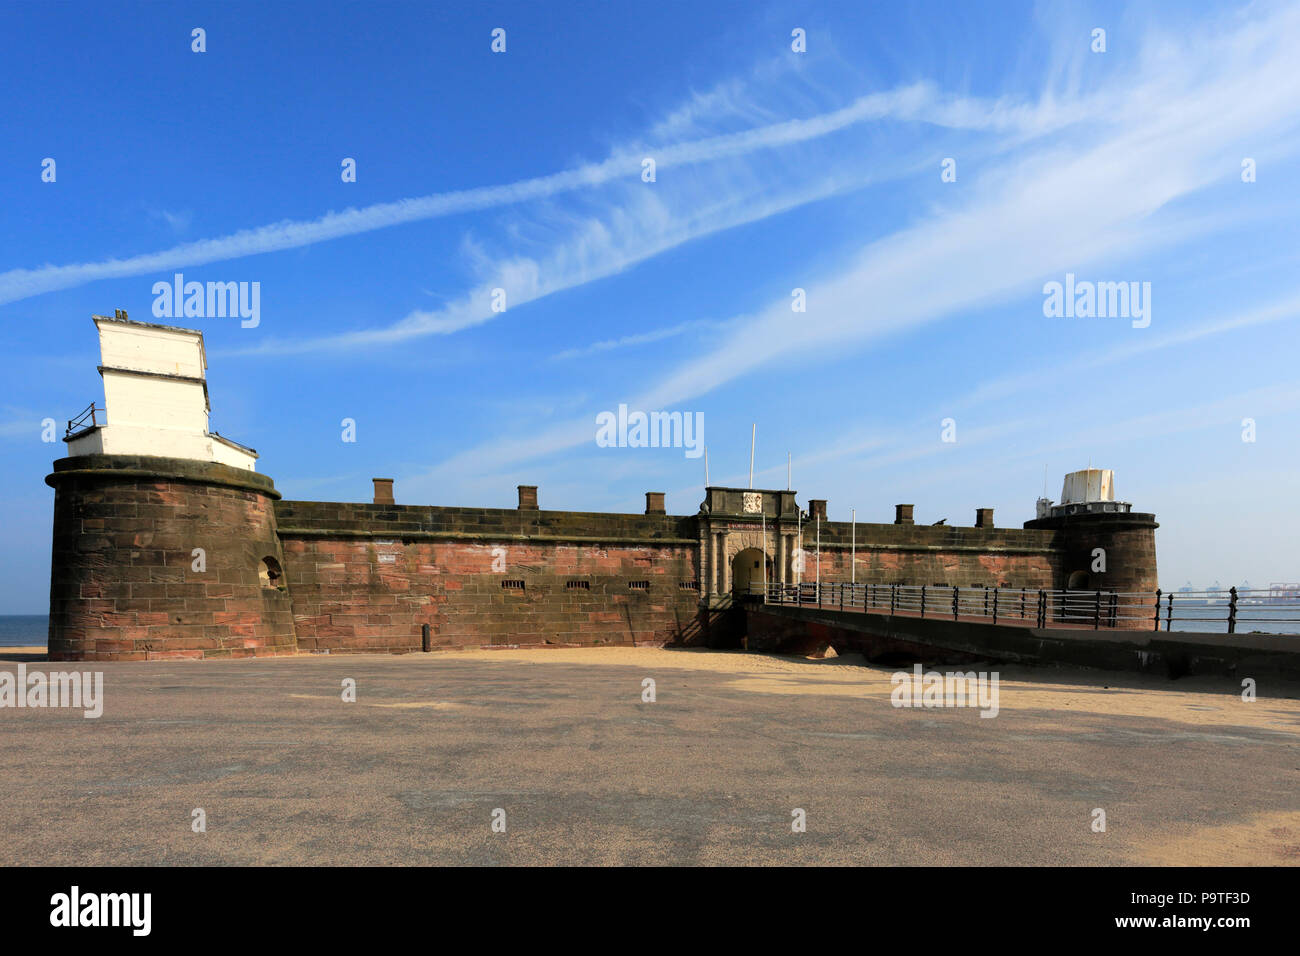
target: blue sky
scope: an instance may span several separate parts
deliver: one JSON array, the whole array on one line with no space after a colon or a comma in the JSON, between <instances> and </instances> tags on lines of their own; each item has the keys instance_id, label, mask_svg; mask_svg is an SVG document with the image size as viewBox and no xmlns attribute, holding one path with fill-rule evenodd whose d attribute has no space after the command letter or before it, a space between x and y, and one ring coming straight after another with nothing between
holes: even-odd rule
<instances>
[{"instance_id":1,"label":"blue sky","mask_svg":"<svg viewBox=\"0 0 1300 956\"><path fill-rule=\"evenodd\" d=\"M595 416L619 407L703 413L712 483L746 483L751 423L757 423L756 485L784 488L788 451L801 499L827 497L832 520L891 521L895 502L915 502L917 521L971 525L976 507L994 507L998 525L1020 526L1044 488L1059 498L1062 474L1089 464L1115 469L1118 496L1157 514L1161 584L1298 580L1300 385L1295 374L1300 265L1300 8L1293 4L656 3L652 4L7 4L0 7L0 491L0 614L45 610L53 492L41 481L64 446L41 442L41 420L63 421L102 396L92 312L152 320L153 284L182 271L187 280L261 283L260 325L196 317L207 341L213 427L261 451L260 467L287 497L368 501L371 476L394 476L399 503L513 507L516 483L538 484L543 508L640 512L645 490L665 490L670 512L694 513L702 497L703 464L679 449L597 447ZM1150 319L1045 317L1043 285L1069 273L1081 280L1151 283ZM191 52L192 28L206 30L206 53ZM343 158L356 159L357 182L341 181ZM343 418L357 421L357 442L341 441ZM506 52L489 49L495 27L506 29ZM56 182L41 182L44 158L56 159ZM806 31L806 53L791 50L793 29ZM1094 28L1106 29L1106 52L1092 51ZM941 441L943 419L955 420L956 442ZM793 289L806 291L806 312L791 310ZM1241 181L1244 158L1255 160L1256 182ZM489 307L496 288L506 289L506 311ZM942 181L944 159L956 160L956 181Z\"/></svg>"}]
</instances>

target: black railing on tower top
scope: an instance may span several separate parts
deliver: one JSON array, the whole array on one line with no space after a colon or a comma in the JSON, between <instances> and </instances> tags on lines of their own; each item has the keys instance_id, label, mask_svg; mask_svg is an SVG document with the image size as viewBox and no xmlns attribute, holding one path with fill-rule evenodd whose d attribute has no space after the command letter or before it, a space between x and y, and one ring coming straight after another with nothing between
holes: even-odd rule
<instances>
[{"instance_id":1,"label":"black railing on tower top","mask_svg":"<svg viewBox=\"0 0 1300 956\"><path fill-rule=\"evenodd\" d=\"M89 406L73 419L68 420L65 438L73 435L75 431L84 430L96 427L100 424L97 420L97 412L103 412L103 409L98 409L93 401Z\"/></svg>"}]
</instances>

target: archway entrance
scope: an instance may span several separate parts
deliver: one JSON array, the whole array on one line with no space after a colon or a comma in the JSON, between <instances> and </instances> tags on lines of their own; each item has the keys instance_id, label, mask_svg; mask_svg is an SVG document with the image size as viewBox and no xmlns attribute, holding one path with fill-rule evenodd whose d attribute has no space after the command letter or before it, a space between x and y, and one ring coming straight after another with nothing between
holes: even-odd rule
<instances>
[{"instance_id":1,"label":"archway entrance","mask_svg":"<svg viewBox=\"0 0 1300 956\"><path fill-rule=\"evenodd\" d=\"M764 577L763 552L757 548L747 548L737 553L732 562L732 574L733 594L740 596L752 596L760 599L763 593ZM766 581L772 582L772 562L769 555L766 564Z\"/></svg>"}]
</instances>

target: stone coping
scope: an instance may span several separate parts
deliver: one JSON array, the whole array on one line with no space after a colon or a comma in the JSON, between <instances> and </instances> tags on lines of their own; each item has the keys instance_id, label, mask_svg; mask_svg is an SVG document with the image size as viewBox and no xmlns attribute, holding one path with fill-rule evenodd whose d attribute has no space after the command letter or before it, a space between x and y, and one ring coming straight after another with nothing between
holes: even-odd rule
<instances>
[{"instance_id":1,"label":"stone coping","mask_svg":"<svg viewBox=\"0 0 1300 956\"><path fill-rule=\"evenodd\" d=\"M57 488L61 482L72 480L109 481L178 481L227 487L257 492L277 501L281 497L269 476L219 463L157 456L125 455L108 454L65 457L54 461L52 473L44 478L47 485Z\"/></svg>"},{"instance_id":2,"label":"stone coping","mask_svg":"<svg viewBox=\"0 0 1300 956\"><path fill-rule=\"evenodd\" d=\"M428 531L391 529L369 530L322 528L280 527L277 533L281 539L329 538L415 541L426 540L539 542L619 545L624 546L668 547L699 546L699 538L664 538L550 534L484 531L480 532Z\"/></svg>"}]
</instances>

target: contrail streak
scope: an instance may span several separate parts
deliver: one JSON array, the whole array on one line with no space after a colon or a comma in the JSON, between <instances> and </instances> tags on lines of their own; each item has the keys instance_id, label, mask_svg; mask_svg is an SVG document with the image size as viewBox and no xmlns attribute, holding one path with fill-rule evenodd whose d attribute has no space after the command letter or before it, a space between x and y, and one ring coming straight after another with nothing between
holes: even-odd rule
<instances>
[{"instance_id":1,"label":"contrail streak","mask_svg":"<svg viewBox=\"0 0 1300 956\"><path fill-rule=\"evenodd\" d=\"M816 139L861 122L889 116L960 127L1015 125L1042 120L1030 109L1013 109L961 99L939 101L930 85L919 84L864 96L843 108L821 115L654 149L624 150L604 161L509 184L439 193L325 214L315 220L288 220L219 237L182 244L162 251L117 259L0 272L0 304L99 280L160 272L298 247L402 224L535 200L640 174L642 158L652 155L658 168L695 164Z\"/></svg>"}]
</instances>

